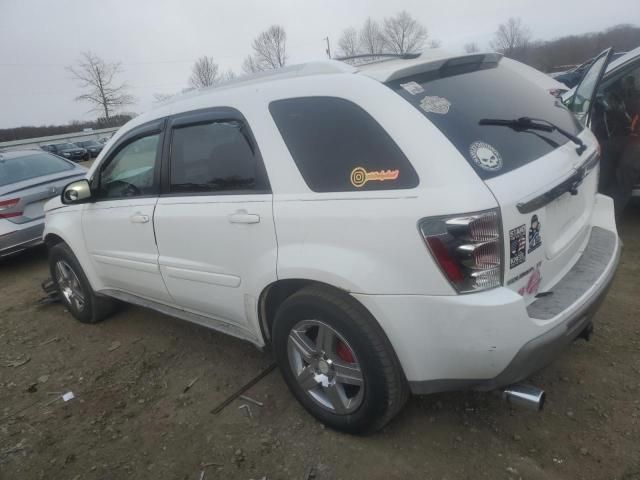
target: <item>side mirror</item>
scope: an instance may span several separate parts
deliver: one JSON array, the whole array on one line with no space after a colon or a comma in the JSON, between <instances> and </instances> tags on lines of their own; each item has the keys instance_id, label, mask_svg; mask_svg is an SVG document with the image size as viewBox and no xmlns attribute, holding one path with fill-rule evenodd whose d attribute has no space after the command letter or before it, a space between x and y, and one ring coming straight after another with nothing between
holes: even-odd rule
<instances>
[{"instance_id":1,"label":"side mirror","mask_svg":"<svg viewBox=\"0 0 640 480\"><path fill-rule=\"evenodd\" d=\"M91 199L92 195L89 182L85 179L82 179L71 183L64 187L61 196L61 200L63 204L74 204L83 203Z\"/></svg>"}]
</instances>

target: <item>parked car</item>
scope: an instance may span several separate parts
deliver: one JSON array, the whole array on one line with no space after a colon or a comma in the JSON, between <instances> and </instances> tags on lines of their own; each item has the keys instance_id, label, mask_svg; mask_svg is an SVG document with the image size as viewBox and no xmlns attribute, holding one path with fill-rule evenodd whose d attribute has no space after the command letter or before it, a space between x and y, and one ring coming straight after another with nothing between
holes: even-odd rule
<instances>
[{"instance_id":1,"label":"parked car","mask_svg":"<svg viewBox=\"0 0 640 480\"><path fill-rule=\"evenodd\" d=\"M79 146L86 149L89 153L91 157L96 157L100 153L104 146L104 144L93 140L86 141L79 141L74 143Z\"/></svg>"},{"instance_id":2,"label":"parked car","mask_svg":"<svg viewBox=\"0 0 640 480\"><path fill-rule=\"evenodd\" d=\"M73 143L62 143L58 144L52 144L42 145L41 149L46 151L74 161L85 161L90 158L90 154L86 149L79 146Z\"/></svg>"},{"instance_id":3,"label":"parked car","mask_svg":"<svg viewBox=\"0 0 640 480\"><path fill-rule=\"evenodd\" d=\"M35 150L0 152L0 258L15 253L42 242L42 234L44 226L43 204L52 197L59 197L62 188L72 180L84 177L87 171L85 168L51 154Z\"/></svg>"},{"instance_id":4,"label":"parked car","mask_svg":"<svg viewBox=\"0 0 640 480\"><path fill-rule=\"evenodd\" d=\"M545 399L541 389L517 384L549 362L574 338L590 336L593 315L608 289L617 266L620 249L611 199L597 193L599 149L594 135L538 83L539 72L493 53L452 57L401 58L353 67L335 60L293 66L173 100L123 126L84 179L67 185L60 198L48 202L44 238L50 250L50 269L67 309L81 322L94 323L111 314L115 299L144 306L271 348L290 391L310 413L330 427L349 432L367 432L383 427L402 407L408 395L466 389L503 390L507 399L540 409Z\"/></svg>"},{"instance_id":5,"label":"parked car","mask_svg":"<svg viewBox=\"0 0 640 480\"><path fill-rule=\"evenodd\" d=\"M594 104L592 108L588 99L590 81L586 77L580 85L563 96L563 101L578 117L586 125L594 132L602 148L602 154L600 182L600 191L614 198L617 214L622 212L631 198L640 201L640 46L615 60L608 49L595 60L607 66L598 86Z\"/></svg>"},{"instance_id":6,"label":"parked car","mask_svg":"<svg viewBox=\"0 0 640 480\"><path fill-rule=\"evenodd\" d=\"M594 57L582 64L568 71L552 76L557 81L561 82L569 88L574 88L582 79L597 57ZM611 61L615 60L626 54L626 52L618 52L616 53L612 53L611 57Z\"/></svg>"}]
</instances>

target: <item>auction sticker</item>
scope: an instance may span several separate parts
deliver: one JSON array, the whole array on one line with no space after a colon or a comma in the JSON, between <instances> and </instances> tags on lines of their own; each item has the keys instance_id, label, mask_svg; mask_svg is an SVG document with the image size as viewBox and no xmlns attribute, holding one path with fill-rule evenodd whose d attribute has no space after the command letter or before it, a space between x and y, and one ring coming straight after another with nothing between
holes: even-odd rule
<instances>
[{"instance_id":1,"label":"auction sticker","mask_svg":"<svg viewBox=\"0 0 640 480\"><path fill-rule=\"evenodd\" d=\"M525 262L526 256L526 235L527 231L526 226L524 224L509 231L510 247L510 268L512 269Z\"/></svg>"},{"instance_id":2,"label":"auction sticker","mask_svg":"<svg viewBox=\"0 0 640 480\"><path fill-rule=\"evenodd\" d=\"M405 84L400 84L401 87L409 93L413 95L416 95L424 92L424 91L423 87L419 84L413 81L412 82L404 83Z\"/></svg>"}]
</instances>

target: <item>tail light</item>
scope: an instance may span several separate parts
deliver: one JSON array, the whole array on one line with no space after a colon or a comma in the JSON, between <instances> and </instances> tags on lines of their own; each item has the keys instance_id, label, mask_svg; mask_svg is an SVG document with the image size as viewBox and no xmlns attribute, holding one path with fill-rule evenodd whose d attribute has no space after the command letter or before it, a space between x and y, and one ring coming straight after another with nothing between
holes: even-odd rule
<instances>
[{"instance_id":1,"label":"tail light","mask_svg":"<svg viewBox=\"0 0 640 480\"><path fill-rule=\"evenodd\" d=\"M17 217L22 216L23 212L19 211L11 210L19 203L20 199L17 198L4 201L0 201L0 218L6 218Z\"/></svg>"},{"instance_id":2,"label":"tail light","mask_svg":"<svg viewBox=\"0 0 640 480\"><path fill-rule=\"evenodd\" d=\"M502 282L502 272L503 258L502 235L500 217L497 209L473 214L426 218L420 222L419 228L428 248L442 271L454 288L460 293L474 292L500 286Z\"/></svg>"}]
</instances>

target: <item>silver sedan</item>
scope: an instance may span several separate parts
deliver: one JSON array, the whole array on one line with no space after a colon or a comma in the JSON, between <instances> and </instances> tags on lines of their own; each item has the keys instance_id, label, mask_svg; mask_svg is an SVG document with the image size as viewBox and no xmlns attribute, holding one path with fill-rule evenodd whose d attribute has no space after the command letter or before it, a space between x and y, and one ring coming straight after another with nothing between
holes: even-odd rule
<instances>
[{"instance_id":1,"label":"silver sedan","mask_svg":"<svg viewBox=\"0 0 640 480\"><path fill-rule=\"evenodd\" d=\"M44 226L44 217L43 206L45 202L59 194L65 185L86 175L87 169L63 158L40 150L22 150L19 151L0 152L0 258L13 254L40 243Z\"/></svg>"}]
</instances>

